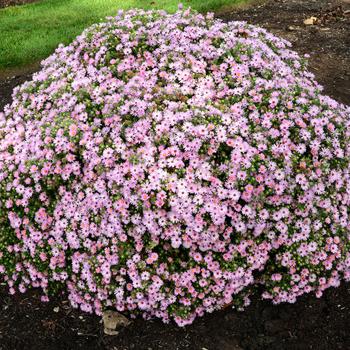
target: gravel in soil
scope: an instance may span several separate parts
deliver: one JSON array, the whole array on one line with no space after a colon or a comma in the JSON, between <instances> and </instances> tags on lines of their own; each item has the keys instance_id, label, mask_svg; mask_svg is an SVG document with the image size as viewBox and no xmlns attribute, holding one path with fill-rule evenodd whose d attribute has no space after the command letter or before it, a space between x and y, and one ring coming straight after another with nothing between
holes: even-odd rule
<instances>
[{"instance_id":1,"label":"gravel in soil","mask_svg":"<svg viewBox=\"0 0 350 350\"><path fill-rule=\"evenodd\" d=\"M339 288L328 290L322 298L316 299L314 295L308 295L301 298L294 304L286 304L274 306L269 302L253 298L252 304L243 312L238 312L229 308L198 319L190 327L180 328L173 325L165 325L157 320L145 321L138 319L116 337L110 337L103 334L103 328L99 317L82 313L72 309L63 297L56 297L48 303L41 303L39 295L34 291L21 295L9 296L4 289L0 287L0 350L46 350L65 349L156 350L160 349L173 350L191 349L196 350L263 350L314 349L321 350L350 349L350 284L343 283ZM342 1L312 0L272 0L254 7L223 13L218 16L225 20L244 20L264 27L274 33L291 41L295 50L301 54L310 53L310 68L315 74L317 79L325 88L325 93L344 103L350 104L350 18L349 14L350 0ZM21 70L9 77L0 76L0 110L11 101L11 90L17 85L29 79L31 75L39 67L34 66ZM302 21L312 16L318 19L315 25L305 26Z\"/></svg>"}]
</instances>

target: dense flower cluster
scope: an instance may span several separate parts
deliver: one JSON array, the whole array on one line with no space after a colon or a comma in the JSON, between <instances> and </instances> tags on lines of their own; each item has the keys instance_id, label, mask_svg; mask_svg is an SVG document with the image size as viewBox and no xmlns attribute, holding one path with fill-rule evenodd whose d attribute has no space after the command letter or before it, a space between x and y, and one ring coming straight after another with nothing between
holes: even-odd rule
<instances>
[{"instance_id":1,"label":"dense flower cluster","mask_svg":"<svg viewBox=\"0 0 350 350\"><path fill-rule=\"evenodd\" d=\"M298 296L314 291L319 297L326 288L339 285L341 279L350 279L350 166L350 109L323 95L312 74L306 70L304 60L291 50L289 43L245 22L224 23L186 10L171 14L160 11L131 10L89 28L68 47L60 46L30 81L15 89L12 102L0 116L0 271L12 293L32 287L42 288L44 300L53 292L66 290L73 306L99 314L105 308L115 308L122 312L176 321L180 325L191 323L194 318L229 304L243 306L249 303L249 296L258 285L263 297L278 302L294 302Z\"/></svg>"}]
</instances>

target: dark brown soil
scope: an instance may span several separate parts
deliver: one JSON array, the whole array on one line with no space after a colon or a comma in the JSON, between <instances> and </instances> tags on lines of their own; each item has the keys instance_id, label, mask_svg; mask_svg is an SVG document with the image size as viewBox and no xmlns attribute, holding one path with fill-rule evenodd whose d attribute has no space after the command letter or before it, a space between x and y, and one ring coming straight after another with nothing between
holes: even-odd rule
<instances>
[{"instance_id":1,"label":"dark brown soil","mask_svg":"<svg viewBox=\"0 0 350 350\"><path fill-rule=\"evenodd\" d=\"M190 327L180 328L173 325L165 325L158 320L150 321L136 320L126 329L122 330L118 336L105 336L98 317L72 310L63 298L57 298L48 303L43 304L34 292L21 296L9 296L3 291L0 295L0 350L7 350L41 350L72 349L97 350L101 349L116 350L156 350L160 349L169 350L240 350L244 349L255 350L297 350L310 349L323 350L350 349L350 284L343 284L340 288L329 290L320 300L311 295L302 298L295 304L287 304L274 306L269 302L256 300L243 312L238 312L229 308L197 320Z\"/></svg>"},{"instance_id":2,"label":"dark brown soil","mask_svg":"<svg viewBox=\"0 0 350 350\"><path fill-rule=\"evenodd\" d=\"M84 314L71 308L63 297L58 297L48 303L42 304L34 291L24 295L10 296L0 288L0 350L49 350L62 349L155 350L159 349L172 350L188 349L193 350L263 350L312 349L321 350L350 349L350 284L343 284L340 288L328 290L320 300L311 295L302 297L297 303L274 306L268 302L254 299L251 305L243 312L238 312L229 308L197 320L194 324L183 329L172 325L164 325L159 321L145 321L138 319L116 337L105 336L99 317ZM245 20L263 26L273 32L291 41L298 52L311 54L310 69L315 73L317 80L325 86L325 92L340 101L350 105L350 17L346 11L350 5L342 2L342 8L338 7L340 2L321 0L270 0L266 4L219 15L226 20L236 19ZM38 66L33 66L20 71L8 78L0 77L0 109L11 100L10 95L13 87L29 78ZM319 18L319 25L307 27L303 25L303 20L311 16Z\"/></svg>"}]
</instances>

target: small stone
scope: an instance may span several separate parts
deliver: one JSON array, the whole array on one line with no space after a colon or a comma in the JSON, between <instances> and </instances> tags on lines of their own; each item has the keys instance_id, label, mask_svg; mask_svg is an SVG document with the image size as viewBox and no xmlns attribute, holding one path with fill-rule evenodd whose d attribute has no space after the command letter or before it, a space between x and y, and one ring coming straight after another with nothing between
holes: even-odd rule
<instances>
[{"instance_id":1,"label":"small stone","mask_svg":"<svg viewBox=\"0 0 350 350\"><path fill-rule=\"evenodd\" d=\"M312 17L305 19L304 22L305 25L312 25L316 24L317 20L317 18L312 16Z\"/></svg>"},{"instance_id":2,"label":"small stone","mask_svg":"<svg viewBox=\"0 0 350 350\"><path fill-rule=\"evenodd\" d=\"M56 313L57 313L61 310L60 309L59 307L55 307L54 309L53 307L53 311Z\"/></svg>"},{"instance_id":3,"label":"small stone","mask_svg":"<svg viewBox=\"0 0 350 350\"><path fill-rule=\"evenodd\" d=\"M292 26L288 26L287 30L288 28L288 31L296 31L300 30L300 27Z\"/></svg>"},{"instance_id":4,"label":"small stone","mask_svg":"<svg viewBox=\"0 0 350 350\"><path fill-rule=\"evenodd\" d=\"M104 312L102 317L104 325L104 333L108 335L118 335L119 332L118 332L117 328L124 327L128 326L131 323L126 317L115 311L109 310L108 310Z\"/></svg>"}]
</instances>

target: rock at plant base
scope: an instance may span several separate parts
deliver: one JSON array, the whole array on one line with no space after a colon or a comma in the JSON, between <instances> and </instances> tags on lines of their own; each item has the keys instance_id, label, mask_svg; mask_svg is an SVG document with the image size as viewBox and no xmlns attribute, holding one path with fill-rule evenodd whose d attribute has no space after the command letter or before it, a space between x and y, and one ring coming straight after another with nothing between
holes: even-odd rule
<instances>
[{"instance_id":1,"label":"rock at plant base","mask_svg":"<svg viewBox=\"0 0 350 350\"><path fill-rule=\"evenodd\" d=\"M102 318L104 326L104 333L108 335L118 335L119 331L117 330L123 327L127 327L131 322L126 317L119 313L115 311L111 310L106 310L103 314Z\"/></svg>"}]
</instances>

